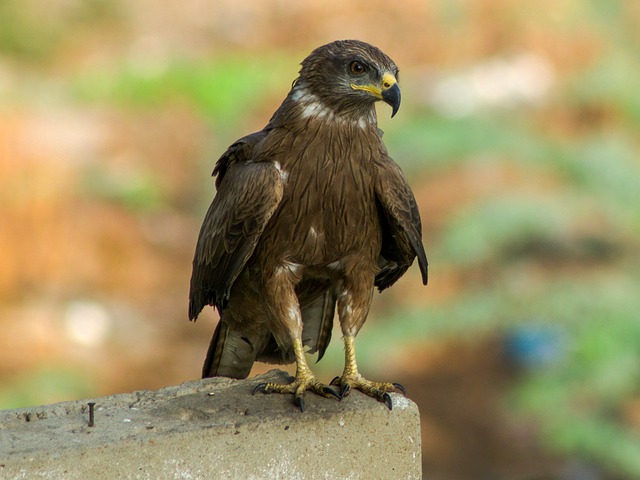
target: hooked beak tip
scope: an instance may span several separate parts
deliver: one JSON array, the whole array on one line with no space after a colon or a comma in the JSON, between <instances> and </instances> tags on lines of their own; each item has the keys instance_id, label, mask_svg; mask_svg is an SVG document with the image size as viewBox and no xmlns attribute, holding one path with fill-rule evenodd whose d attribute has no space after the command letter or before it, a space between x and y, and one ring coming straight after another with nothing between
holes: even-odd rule
<instances>
[{"instance_id":1,"label":"hooked beak tip","mask_svg":"<svg viewBox=\"0 0 640 480\"><path fill-rule=\"evenodd\" d=\"M401 101L401 95L399 87L397 83L382 92L382 98L385 103L389 104L392 108L392 113L391 118L393 118L399 109Z\"/></svg>"}]
</instances>

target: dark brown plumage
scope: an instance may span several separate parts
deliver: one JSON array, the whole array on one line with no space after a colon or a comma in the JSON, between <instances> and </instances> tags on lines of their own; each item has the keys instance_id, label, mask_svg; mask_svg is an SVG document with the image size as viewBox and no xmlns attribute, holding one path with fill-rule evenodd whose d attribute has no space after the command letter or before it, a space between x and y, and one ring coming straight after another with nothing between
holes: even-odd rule
<instances>
[{"instance_id":1,"label":"dark brown plumage","mask_svg":"<svg viewBox=\"0 0 640 480\"><path fill-rule=\"evenodd\" d=\"M215 166L217 192L202 224L193 263L188 317L194 321L205 305L214 305L222 316L210 344L202 375L246 378L254 362L297 363L296 379L289 385L261 384L261 391L295 393L296 403L304 409L303 396L306 389L325 396L344 396L354 387L392 406L388 393L398 385L365 381L357 371L353 340L366 319L375 285L381 291L399 280L417 256L423 280L427 284L427 261L421 241L421 223L415 199L399 167L388 155L377 126L374 103L380 99L391 105L394 115L401 101L397 82L398 70L393 61L378 49L361 41L334 41L315 50L302 62L300 73L287 97L263 130L244 137L229 147ZM316 380L306 362L304 348L322 358L329 341L336 307L345 344L345 371L334 383L340 388L339 394Z\"/></svg>"}]
</instances>

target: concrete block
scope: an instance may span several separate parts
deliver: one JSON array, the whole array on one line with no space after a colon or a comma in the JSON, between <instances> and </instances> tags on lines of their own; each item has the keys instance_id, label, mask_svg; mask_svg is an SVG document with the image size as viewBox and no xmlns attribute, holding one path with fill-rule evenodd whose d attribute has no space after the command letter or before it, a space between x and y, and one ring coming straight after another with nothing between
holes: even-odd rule
<instances>
[{"instance_id":1,"label":"concrete block","mask_svg":"<svg viewBox=\"0 0 640 480\"><path fill-rule=\"evenodd\" d=\"M416 405L401 395L392 393L394 410L356 391L342 401L307 394L306 411L302 412L294 406L290 395L251 395L252 388L261 381L287 382L287 373L275 370L264 375L243 381L216 378L190 382L156 391L143 391L95 399L95 426L88 427L88 401L71 401L47 406L0 411L0 479L7 479L288 479L421 479L421 449L419 415Z\"/></svg>"}]
</instances>

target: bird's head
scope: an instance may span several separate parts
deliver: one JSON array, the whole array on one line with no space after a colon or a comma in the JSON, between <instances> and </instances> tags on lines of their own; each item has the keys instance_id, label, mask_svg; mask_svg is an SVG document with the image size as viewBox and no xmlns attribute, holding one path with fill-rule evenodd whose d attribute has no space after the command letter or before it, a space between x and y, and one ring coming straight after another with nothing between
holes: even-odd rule
<instances>
[{"instance_id":1,"label":"bird's head","mask_svg":"<svg viewBox=\"0 0 640 480\"><path fill-rule=\"evenodd\" d=\"M345 40L333 42L315 49L301 64L300 76L296 81L294 88L303 89L318 99L320 103L338 115L346 115L358 118L371 113L375 102L381 100L390 105L392 109L392 117L395 115L400 105L401 96L398 84L398 69L394 62L378 48L364 42L355 40Z\"/></svg>"}]
</instances>

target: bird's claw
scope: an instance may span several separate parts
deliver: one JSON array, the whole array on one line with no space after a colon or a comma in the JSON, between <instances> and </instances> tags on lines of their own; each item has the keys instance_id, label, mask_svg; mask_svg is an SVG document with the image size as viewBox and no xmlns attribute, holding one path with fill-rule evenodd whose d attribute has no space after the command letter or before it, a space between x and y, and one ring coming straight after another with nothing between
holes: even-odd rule
<instances>
[{"instance_id":1,"label":"bird's claw","mask_svg":"<svg viewBox=\"0 0 640 480\"><path fill-rule=\"evenodd\" d=\"M340 394L340 399L344 398L344 397L348 396L351 390L351 386L349 384L345 384L342 388Z\"/></svg>"},{"instance_id":2,"label":"bird's claw","mask_svg":"<svg viewBox=\"0 0 640 480\"><path fill-rule=\"evenodd\" d=\"M392 408L392 399L389 393L397 390L406 396L406 390L403 385L396 383L391 383L373 382L365 379L358 375L354 376L349 376L337 377L332 380L331 384L340 388L339 398L342 399L349 395L352 389L354 388L383 403L391 410Z\"/></svg>"},{"instance_id":3,"label":"bird's claw","mask_svg":"<svg viewBox=\"0 0 640 480\"><path fill-rule=\"evenodd\" d=\"M339 387L339 393L337 394L339 399L341 400L345 397L349 395L351 387L348 383L341 384L341 377L337 376L330 382L330 386L331 385Z\"/></svg>"},{"instance_id":4,"label":"bird's claw","mask_svg":"<svg viewBox=\"0 0 640 480\"><path fill-rule=\"evenodd\" d=\"M305 392L309 390L323 397L333 397L339 400L341 399L340 395L332 388L317 381L314 376L310 375L311 376L296 377L291 383L287 384L265 383L260 383L253 388L252 393L254 395L259 392L266 394L273 393L289 393L294 394L294 403L301 411L305 412L305 402L304 400Z\"/></svg>"},{"instance_id":5,"label":"bird's claw","mask_svg":"<svg viewBox=\"0 0 640 480\"><path fill-rule=\"evenodd\" d=\"M407 393L405 388L402 384L393 382L395 383L392 383L393 387L398 390L401 391L404 396L406 396Z\"/></svg>"},{"instance_id":6,"label":"bird's claw","mask_svg":"<svg viewBox=\"0 0 640 480\"><path fill-rule=\"evenodd\" d=\"M385 392L382 397L383 404L384 402L390 410L392 410L392 400L389 394Z\"/></svg>"},{"instance_id":7,"label":"bird's claw","mask_svg":"<svg viewBox=\"0 0 640 480\"><path fill-rule=\"evenodd\" d=\"M327 386L324 386L324 388L322 388L322 392L328 397L328 396L332 396L340 400L342 399L342 396L331 388Z\"/></svg>"},{"instance_id":8,"label":"bird's claw","mask_svg":"<svg viewBox=\"0 0 640 480\"><path fill-rule=\"evenodd\" d=\"M263 382L255 386L252 391L252 395L254 395L259 392L264 393L269 393L266 391L267 385L267 383Z\"/></svg>"}]
</instances>

